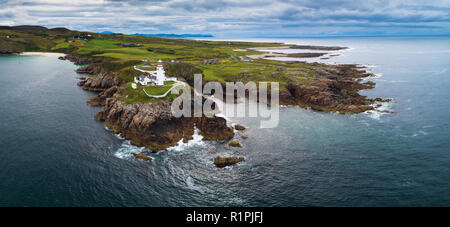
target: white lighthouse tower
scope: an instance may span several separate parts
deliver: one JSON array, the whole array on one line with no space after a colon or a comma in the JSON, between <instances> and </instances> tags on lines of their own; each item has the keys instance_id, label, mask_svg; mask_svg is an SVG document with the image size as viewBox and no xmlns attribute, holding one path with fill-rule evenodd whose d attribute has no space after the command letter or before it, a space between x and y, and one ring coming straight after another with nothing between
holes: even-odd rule
<instances>
[{"instance_id":1,"label":"white lighthouse tower","mask_svg":"<svg viewBox=\"0 0 450 227\"><path fill-rule=\"evenodd\" d=\"M156 70L156 82L155 82L157 86L163 86L166 79L165 73L162 62L161 60L158 60L158 62Z\"/></svg>"}]
</instances>

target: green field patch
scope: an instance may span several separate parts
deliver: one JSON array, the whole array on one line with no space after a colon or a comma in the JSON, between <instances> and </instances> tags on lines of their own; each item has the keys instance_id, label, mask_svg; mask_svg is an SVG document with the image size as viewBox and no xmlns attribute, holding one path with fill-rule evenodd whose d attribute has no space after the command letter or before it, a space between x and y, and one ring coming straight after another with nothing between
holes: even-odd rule
<instances>
[{"instance_id":1,"label":"green field patch","mask_svg":"<svg viewBox=\"0 0 450 227\"><path fill-rule=\"evenodd\" d=\"M171 81L165 81L164 84L166 86L171 86L175 84L177 82Z\"/></svg>"},{"instance_id":2,"label":"green field patch","mask_svg":"<svg viewBox=\"0 0 450 227\"><path fill-rule=\"evenodd\" d=\"M111 40L103 40L96 39L88 41L85 46L86 49L90 49L96 51L98 51L109 48L119 48L119 46L120 42Z\"/></svg>"},{"instance_id":3,"label":"green field patch","mask_svg":"<svg viewBox=\"0 0 450 227\"><path fill-rule=\"evenodd\" d=\"M138 86L137 89L133 89L131 86L132 83L130 82L131 83L127 83L124 90L120 91L121 95L121 96L120 100L125 103L129 104L144 103L150 102L151 100L144 92L141 86L140 85L136 85Z\"/></svg>"},{"instance_id":4,"label":"green field patch","mask_svg":"<svg viewBox=\"0 0 450 227\"><path fill-rule=\"evenodd\" d=\"M159 59L168 59L175 58L176 56L168 54L163 54L159 53L151 52L143 48L125 48L121 47L123 48L116 48L104 49L102 54L94 55L96 56L109 57L119 59L133 60L137 60L148 59L152 61L155 61Z\"/></svg>"},{"instance_id":5,"label":"green field patch","mask_svg":"<svg viewBox=\"0 0 450 227\"><path fill-rule=\"evenodd\" d=\"M145 92L149 95L154 96L158 96L163 95L173 86L171 85L166 85L162 86L150 86L144 87Z\"/></svg>"},{"instance_id":6,"label":"green field patch","mask_svg":"<svg viewBox=\"0 0 450 227\"><path fill-rule=\"evenodd\" d=\"M70 47L70 43L66 42L64 43L59 44L52 48L52 50L65 49Z\"/></svg>"}]
</instances>

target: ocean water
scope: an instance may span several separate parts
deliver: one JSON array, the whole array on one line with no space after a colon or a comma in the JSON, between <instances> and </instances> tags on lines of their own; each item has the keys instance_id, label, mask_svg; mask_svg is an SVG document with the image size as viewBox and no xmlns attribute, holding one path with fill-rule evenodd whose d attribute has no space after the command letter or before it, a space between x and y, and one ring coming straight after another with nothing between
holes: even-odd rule
<instances>
[{"instance_id":1,"label":"ocean water","mask_svg":"<svg viewBox=\"0 0 450 227\"><path fill-rule=\"evenodd\" d=\"M383 105L382 109L393 111L393 114L374 112L352 115L319 112L295 107L281 107L279 127L271 129L259 129L260 118L230 118L231 122L245 125L249 129L236 133L243 149L230 148L225 144L203 141L197 133L189 143L181 143L165 152L149 154L155 159L150 163L131 158L131 152L149 152L145 149L132 146L129 142L111 132L92 117L102 107L90 107L84 102L95 93L84 91L76 86L76 66L66 61L60 61L53 57L0 57L0 206L446 206L450 205L450 37L425 37L296 39L246 39L246 41L263 41L318 45L333 45L346 46L352 49L331 53L340 55L327 59L303 59L310 61L323 61L329 63L355 63L365 65L378 76L369 79L377 83L376 88L361 92L370 97L392 98L393 102ZM217 169L211 161L218 155L234 155L246 157L246 161L235 166ZM241 139L240 135L247 135L248 139Z\"/></svg>"}]
</instances>

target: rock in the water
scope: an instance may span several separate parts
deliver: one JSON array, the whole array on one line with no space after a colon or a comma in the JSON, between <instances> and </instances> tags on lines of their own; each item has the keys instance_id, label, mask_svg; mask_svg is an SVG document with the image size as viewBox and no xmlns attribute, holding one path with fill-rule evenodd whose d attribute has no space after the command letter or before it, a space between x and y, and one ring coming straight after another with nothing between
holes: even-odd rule
<instances>
[{"instance_id":1,"label":"rock in the water","mask_svg":"<svg viewBox=\"0 0 450 227\"><path fill-rule=\"evenodd\" d=\"M240 141L234 140L230 142L229 145L229 146L236 147L242 147L240 143L238 142Z\"/></svg>"},{"instance_id":2,"label":"rock in the water","mask_svg":"<svg viewBox=\"0 0 450 227\"><path fill-rule=\"evenodd\" d=\"M141 153L132 153L132 154L135 158L140 159L146 161L150 161L153 159L149 157L145 154Z\"/></svg>"},{"instance_id":3,"label":"rock in the water","mask_svg":"<svg viewBox=\"0 0 450 227\"><path fill-rule=\"evenodd\" d=\"M242 157L222 157L218 156L214 159L214 163L217 167L221 168L232 165L237 164L237 163L245 161L246 160Z\"/></svg>"},{"instance_id":4,"label":"rock in the water","mask_svg":"<svg viewBox=\"0 0 450 227\"><path fill-rule=\"evenodd\" d=\"M246 129L244 126L237 124L234 126L235 129L241 131Z\"/></svg>"},{"instance_id":5,"label":"rock in the water","mask_svg":"<svg viewBox=\"0 0 450 227\"><path fill-rule=\"evenodd\" d=\"M248 136L242 135L241 138L244 139L248 139Z\"/></svg>"}]
</instances>

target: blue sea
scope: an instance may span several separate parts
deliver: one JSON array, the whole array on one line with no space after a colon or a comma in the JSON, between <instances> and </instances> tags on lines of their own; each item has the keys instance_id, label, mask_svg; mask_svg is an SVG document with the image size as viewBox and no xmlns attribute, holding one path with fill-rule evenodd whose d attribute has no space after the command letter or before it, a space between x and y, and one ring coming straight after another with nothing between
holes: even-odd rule
<instances>
[{"instance_id":1,"label":"blue sea","mask_svg":"<svg viewBox=\"0 0 450 227\"><path fill-rule=\"evenodd\" d=\"M285 39L239 39L246 41L285 42L295 44L345 46L351 49L333 52L330 59L301 59L330 63L354 63L363 65L377 76L368 79L377 83L376 88L360 92L370 97L392 98L392 102L383 105L381 109L395 113L371 112L354 115L321 112L295 107L281 107L279 127L268 129L259 128L260 118L230 118L232 122L247 126L247 130L238 133L236 137L244 145L242 149L230 148L224 143L202 141L200 135L195 135L193 140L187 143L180 143L166 151L150 154L155 159L150 163L132 158L130 152L149 152L145 149L136 147L107 129L102 122L96 121L92 116L103 108L87 106L85 101L96 93L85 91L76 86L78 74L73 71L78 67L67 61L60 61L55 57L33 56L18 56L0 57L0 206L450 206L450 37L350 37L346 38ZM218 170L211 161L218 155L225 156L232 155L245 157L246 162ZM247 135L249 139L241 139L240 135Z\"/></svg>"}]
</instances>

